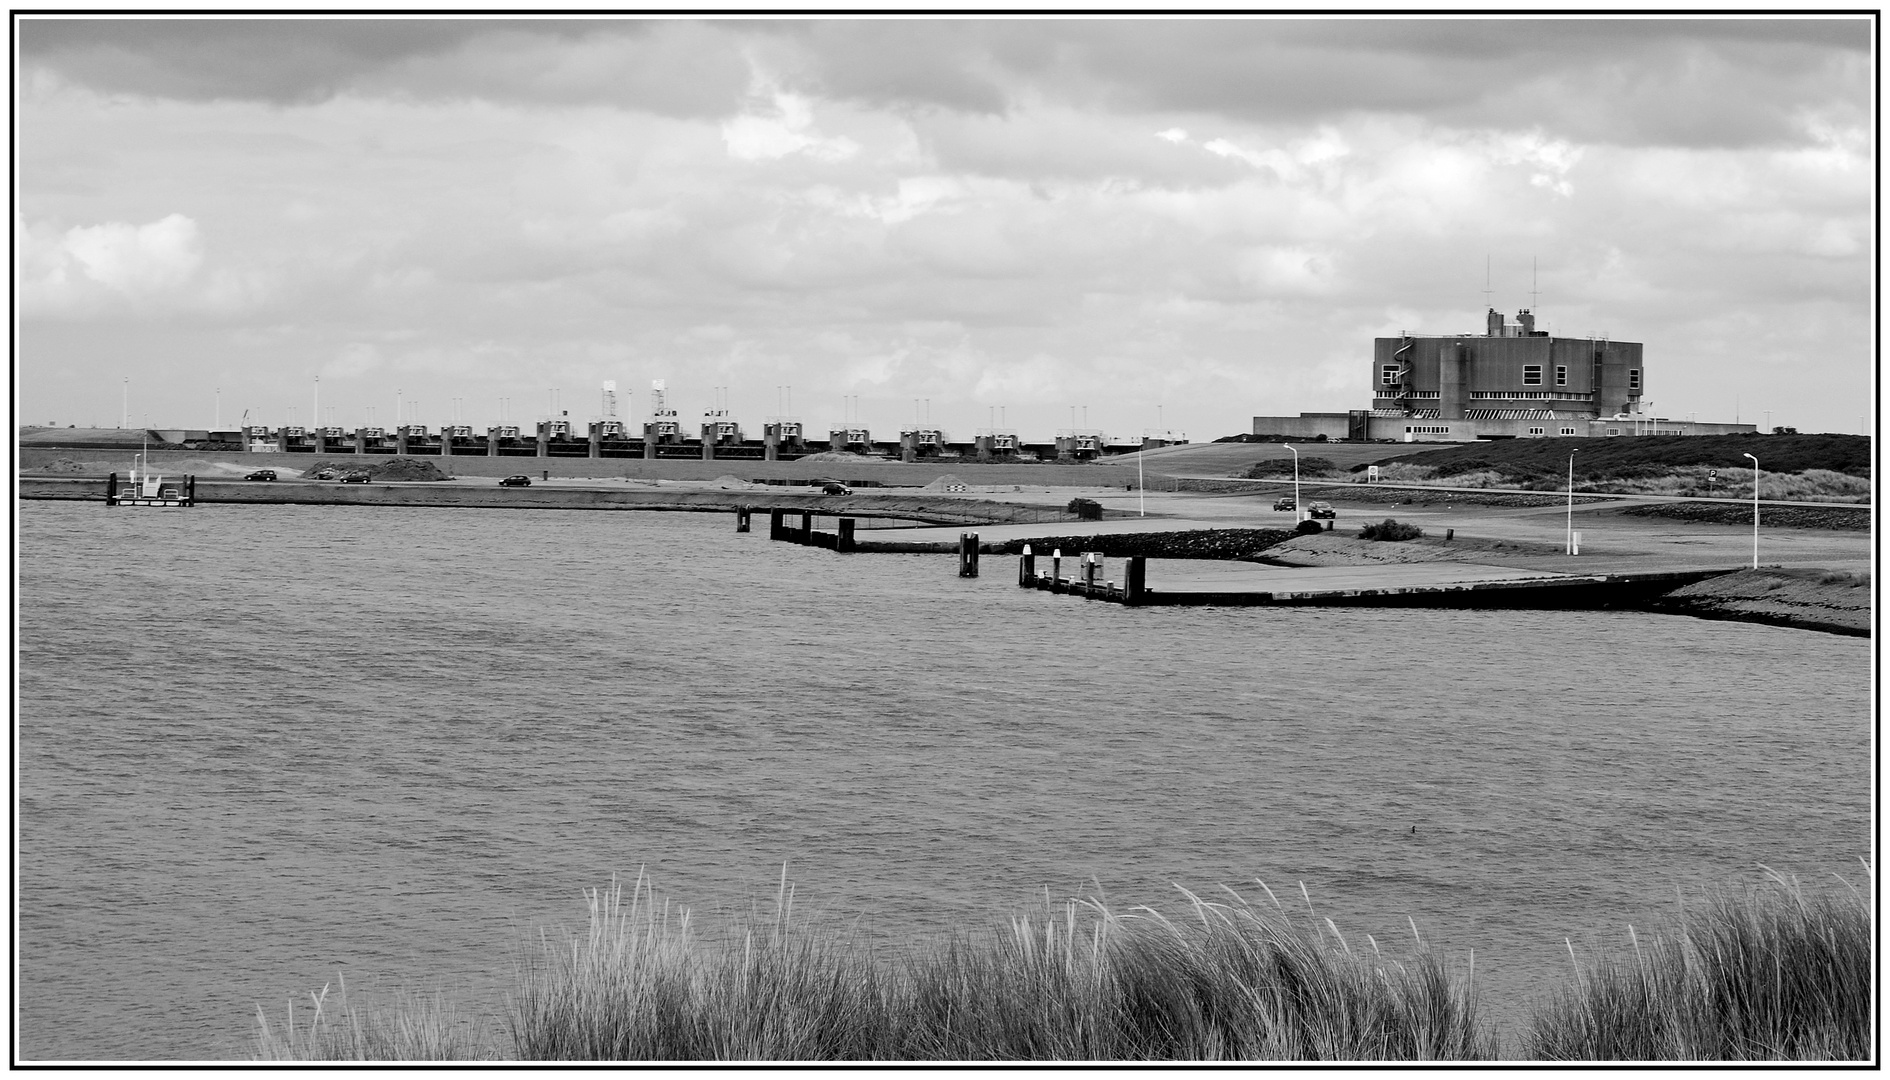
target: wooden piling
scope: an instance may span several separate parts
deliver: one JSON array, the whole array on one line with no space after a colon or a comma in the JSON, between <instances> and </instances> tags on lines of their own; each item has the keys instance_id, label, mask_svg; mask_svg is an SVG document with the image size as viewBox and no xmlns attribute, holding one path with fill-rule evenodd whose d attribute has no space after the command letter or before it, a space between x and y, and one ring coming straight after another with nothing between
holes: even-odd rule
<instances>
[{"instance_id":1,"label":"wooden piling","mask_svg":"<svg viewBox=\"0 0 1890 1080\"><path fill-rule=\"evenodd\" d=\"M802 511L801 516L801 523L798 531L797 542L810 545L811 541L813 515L811 511Z\"/></svg>"},{"instance_id":2,"label":"wooden piling","mask_svg":"<svg viewBox=\"0 0 1890 1080\"><path fill-rule=\"evenodd\" d=\"M1030 587L1035 583L1034 564L1034 555L1030 546L1026 543L1022 550L1019 567L1019 587Z\"/></svg>"},{"instance_id":3,"label":"wooden piling","mask_svg":"<svg viewBox=\"0 0 1890 1080\"><path fill-rule=\"evenodd\" d=\"M736 533L747 533L751 531L751 508L742 507L736 509Z\"/></svg>"},{"instance_id":4,"label":"wooden piling","mask_svg":"<svg viewBox=\"0 0 1890 1080\"><path fill-rule=\"evenodd\" d=\"M1131 556L1128 561L1124 595L1125 603L1133 605L1141 603L1146 587L1146 558L1141 556Z\"/></svg>"},{"instance_id":5,"label":"wooden piling","mask_svg":"<svg viewBox=\"0 0 1890 1080\"><path fill-rule=\"evenodd\" d=\"M108 505L115 505L117 500L117 495L118 481L117 474L114 472L108 475L106 491L106 501Z\"/></svg>"},{"instance_id":6,"label":"wooden piling","mask_svg":"<svg viewBox=\"0 0 1890 1080\"><path fill-rule=\"evenodd\" d=\"M978 537L976 533L962 533L960 539L960 559L959 576L973 578L978 577Z\"/></svg>"},{"instance_id":7,"label":"wooden piling","mask_svg":"<svg viewBox=\"0 0 1890 1080\"><path fill-rule=\"evenodd\" d=\"M771 541L779 541L785 539L786 530L785 521L785 511L780 509L770 509L770 530L769 537Z\"/></svg>"},{"instance_id":8,"label":"wooden piling","mask_svg":"<svg viewBox=\"0 0 1890 1080\"><path fill-rule=\"evenodd\" d=\"M1051 575L1050 575L1052 591L1058 591L1059 584L1061 579L1061 556L1060 549L1054 549L1051 558Z\"/></svg>"},{"instance_id":9,"label":"wooden piling","mask_svg":"<svg viewBox=\"0 0 1890 1080\"><path fill-rule=\"evenodd\" d=\"M854 551L854 541L855 519L842 517L838 521L838 530L835 551L843 553Z\"/></svg>"}]
</instances>

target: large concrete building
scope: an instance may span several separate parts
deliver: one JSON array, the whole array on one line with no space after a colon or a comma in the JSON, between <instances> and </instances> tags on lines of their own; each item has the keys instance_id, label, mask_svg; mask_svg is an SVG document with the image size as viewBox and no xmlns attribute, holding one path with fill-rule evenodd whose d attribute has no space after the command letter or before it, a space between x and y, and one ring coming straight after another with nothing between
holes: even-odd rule
<instances>
[{"instance_id":1,"label":"large concrete building","mask_svg":"<svg viewBox=\"0 0 1890 1080\"><path fill-rule=\"evenodd\" d=\"M1375 339L1370 377L1374 395L1370 408L1346 412L1254 417L1253 434L1306 439L1434 441L1577 436L1729 434L1756 431L1756 425L1699 423L1652 416L1642 407L1646 381L1642 343L1583 337L1556 337L1535 329L1533 312L1524 308L1513 325L1491 308L1483 334L1434 335L1409 333Z\"/></svg>"}]
</instances>

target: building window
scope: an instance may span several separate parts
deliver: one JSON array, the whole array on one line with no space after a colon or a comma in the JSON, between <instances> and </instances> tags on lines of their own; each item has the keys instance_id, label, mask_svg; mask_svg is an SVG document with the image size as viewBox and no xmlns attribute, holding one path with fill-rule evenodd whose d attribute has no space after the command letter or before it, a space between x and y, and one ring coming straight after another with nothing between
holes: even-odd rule
<instances>
[{"instance_id":1,"label":"building window","mask_svg":"<svg viewBox=\"0 0 1890 1080\"><path fill-rule=\"evenodd\" d=\"M1529 430L1529 434L1539 436L1545 434L1545 429L1542 427L1531 427Z\"/></svg>"},{"instance_id":2,"label":"building window","mask_svg":"<svg viewBox=\"0 0 1890 1080\"><path fill-rule=\"evenodd\" d=\"M1543 365L1524 365L1522 369L1522 379L1523 385L1542 385Z\"/></svg>"},{"instance_id":3,"label":"building window","mask_svg":"<svg viewBox=\"0 0 1890 1080\"><path fill-rule=\"evenodd\" d=\"M1571 427L1564 427L1560 429L1560 434L1567 436L1571 436L1577 433L1575 428Z\"/></svg>"},{"instance_id":4,"label":"building window","mask_svg":"<svg viewBox=\"0 0 1890 1080\"><path fill-rule=\"evenodd\" d=\"M1406 426L1406 434L1448 434L1451 429L1447 426Z\"/></svg>"},{"instance_id":5,"label":"building window","mask_svg":"<svg viewBox=\"0 0 1890 1080\"><path fill-rule=\"evenodd\" d=\"M1619 428L1610 428L1605 432L1609 436L1619 436L1621 432Z\"/></svg>"},{"instance_id":6,"label":"building window","mask_svg":"<svg viewBox=\"0 0 1890 1080\"><path fill-rule=\"evenodd\" d=\"M1627 369L1628 385L1629 391L1636 391L1641 389L1641 374L1640 369Z\"/></svg>"},{"instance_id":7,"label":"building window","mask_svg":"<svg viewBox=\"0 0 1890 1080\"><path fill-rule=\"evenodd\" d=\"M1555 369L1555 386L1568 386L1568 367L1564 365L1557 365Z\"/></svg>"},{"instance_id":8,"label":"building window","mask_svg":"<svg viewBox=\"0 0 1890 1080\"><path fill-rule=\"evenodd\" d=\"M1396 385L1400 381L1398 377L1400 367L1396 365L1386 365L1382 367L1381 379L1382 385Z\"/></svg>"}]
</instances>

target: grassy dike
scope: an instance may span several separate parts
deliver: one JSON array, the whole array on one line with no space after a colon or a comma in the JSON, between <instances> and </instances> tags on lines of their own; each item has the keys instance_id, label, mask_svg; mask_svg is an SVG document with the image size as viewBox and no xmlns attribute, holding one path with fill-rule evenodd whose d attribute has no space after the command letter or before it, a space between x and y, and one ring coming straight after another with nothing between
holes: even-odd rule
<instances>
[{"instance_id":1,"label":"grassy dike","mask_svg":"<svg viewBox=\"0 0 1890 1080\"><path fill-rule=\"evenodd\" d=\"M793 893L785 878L773 913L758 913L731 935L711 941L697 935L686 912L659 902L641 874L626 898L618 882L588 895L588 927L523 950L504 1032L460 1020L444 1000L412 998L379 1012L322 993L276 1026L259 1009L255 1056L263 1060L971 1061L1279 1060L1286 1061L1463 1061L1496 1059L1499 1034L1479 1017L1473 955L1458 967L1417 939L1399 956L1371 941L1356 949L1310 903L1251 902L1235 893L1196 898L1174 920L1146 907L1116 913L1093 899L1051 905L983 935L966 934L893 960L792 919ZM1872 927L1869 901L1855 890L1808 896L1795 881L1773 874L1762 889L1712 895L1663 935L1644 941L1629 927L1633 955L1574 962L1571 978L1537 1005L1519 1039L1524 1059L1576 1061L1869 1060L1872 1044Z\"/></svg>"}]
</instances>

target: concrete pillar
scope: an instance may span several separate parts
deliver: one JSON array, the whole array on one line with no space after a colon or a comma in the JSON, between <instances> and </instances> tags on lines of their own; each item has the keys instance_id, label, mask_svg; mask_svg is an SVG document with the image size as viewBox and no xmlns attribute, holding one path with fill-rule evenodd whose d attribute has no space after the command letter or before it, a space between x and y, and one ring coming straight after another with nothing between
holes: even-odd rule
<instances>
[{"instance_id":1,"label":"concrete pillar","mask_svg":"<svg viewBox=\"0 0 1890 1080\"><path fill-rule=\"evenodd\" d=\"M812 533L812 521L813 515L811 511L801 511L800 538L802 542L806 542L807 537Z\"/></svg>"},{"instance_id":2,"label":"concrete pillar","mask_svg":"<svg viewBox=\"0 0 1890 1080\"><path fill-rule=\"evenodd\" d=\"M536 456L546 459L549 455L549 425L542 424L537 428L536 443Z\"/></svg>"},{"instance_id":3,"label":"concrete pillar","mask_svg":"<svg viewBox=\"0 0 1890 1080\"><path fill-rule=\"evenodd\" d=\"M704 431L701 444L702 460L707 461L713 460L715 447L714 436L714 430L711 426Z\"/></svg>"},{"instance_id":4,"label":"concrete pillar","mask_svg":"<svg viewBox=\"0 0 1890 1080\"><path fill-rule=\"evenodd\" d=\"M396 456L405 456L408 452L407 433L403 430L397 429L396 434Z\"/></svg>"},{"instance_id":5,"label":"concrete pillar","mask_svg":"<svg viewBox=\"0 0 1890 1080\"><path fill-rule=\"evenodd\" d=\"M366 442L366 437L363 429L357 428L355 434L354 447L354 452L358 455L364 455L367 453Z\"/></svg>"},{"instance_id":6,"label":"concrete pillar","mask_svg":"<svg viewBox=\"0 0 1890 1080\"><path fill-rule=\"evenodd\" d=\"M441 447L440 452L442 457L451 457L453 450L452 445L453 435L450 428L443 428L441 436Z\"/></svg>"},{"instance_id":7,"label":"concrete pillar","mask_svg":"<svg viewBox=\"0 0 1890 1080\"><path fill-rule=\"evenodd\" d=\"M656 450L657 440L652 426L646 426L644 437L644 460L652 460L656 458Z\"/></svg>"},{"instance_id":8,"label":"concrete pillar","mask_svg":"<svg viewBox=\"0 0 1890 1080\"><path fill-rule=\"evenodd\" d=\"M288 448L288 437L282 429L278 429L277 438L277 452L282 453L286 453Z\"/></svg>"},{"instance_id":9,"label":"concrete pillar","mask_svg":"<svg viewBox=\"0 0 1890 1080\"><path fill-rule=\"evenodd\" d=\"M489 429L487 441L487 457L495 457L499 456L499 437L495 429Z\"/></svg>"},{"instance_id":10,"label":"concrete pillar","mask_svg":"<svg viewBox=\"0 0 1890 1080\"><path fill-rule=\"evenodd\" d=\"M314 452L318 456L323 455L326 451L326 438L325 429L319 427L310 429L313 435Z\"/></svg>"},{"instance_id":11,"label":"concrete pillar","mask_svg":"<svg viewBox=\"0 0 1890 1080\"><path fill-rule=\"evenodd\" d=\"M1463 374L1468 354L1466 346L1461 342L1443 345L1439 351L1439 420L1461 420L1463 416L1465 397Z\"/></svg>"},{"instance_id":12,"label":"concrete pillar","mask_svg":"<svg viewBox=\"0 0 1890 1080\"><path fill-rule=\"evenodd\" d=\"M599 427L593 426L590 431L588 445L588 457L592 459L601 459L601 431Z\"/></svg>"},{"instance_id":13,"label":"concrete pillar","mask_svg":"<svg viewBox=\"0 0 1890 1080\"><path fill-rule=\"evenodd\" d=\"M766 425L764 429L764 460L772 462L778 460L779 427L775 425Z\"/></svg>"}]
</instances>

